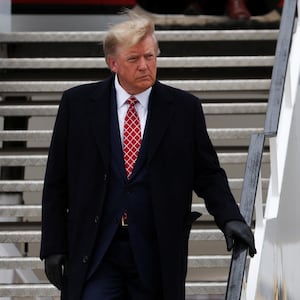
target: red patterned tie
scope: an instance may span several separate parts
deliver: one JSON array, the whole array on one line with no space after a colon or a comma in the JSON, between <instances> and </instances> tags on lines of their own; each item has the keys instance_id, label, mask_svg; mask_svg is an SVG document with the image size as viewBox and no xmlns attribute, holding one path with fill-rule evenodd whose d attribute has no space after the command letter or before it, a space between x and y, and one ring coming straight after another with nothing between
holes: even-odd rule
<instances>
[{"instance_id":1,"label":"red patterned tie","mask_svg":"<svg viewBox=\"0 0 300 300\"><path fill-rule=\"evenodd\" d=\"M126 102L129 103L129 107L127 113L125 117L124 128L124 150L123 148L124 154L125 168L126 170L127 178L129 178L133 170L139 151L141 143L141 132L140 121L136 110L134 105L139 101L134 97L130 97Z\"/></svg>"}]
</instances>

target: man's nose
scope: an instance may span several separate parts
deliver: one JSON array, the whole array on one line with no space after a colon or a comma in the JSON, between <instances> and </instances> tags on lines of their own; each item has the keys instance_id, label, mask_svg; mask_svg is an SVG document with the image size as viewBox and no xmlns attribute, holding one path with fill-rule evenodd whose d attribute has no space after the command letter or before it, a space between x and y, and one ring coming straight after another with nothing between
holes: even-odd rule
<instances>
[{"instance_id":1,"label":"man's nose","mask_svg":"<svg viewBox=\"0 0 300 300\"><path fill-rule=\"evenodd\" d=\"M147 63L145 58L143 57L141 57L139 61L138 69L139 68L141 70L143 70L147 68Z\"/></svg>"}]
</instances>

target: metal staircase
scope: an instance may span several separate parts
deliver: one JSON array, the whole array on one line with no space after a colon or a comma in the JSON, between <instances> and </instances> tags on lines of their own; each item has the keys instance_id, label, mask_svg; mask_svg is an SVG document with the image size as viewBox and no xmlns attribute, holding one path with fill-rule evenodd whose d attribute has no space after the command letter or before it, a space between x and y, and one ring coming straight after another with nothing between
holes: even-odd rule
<instances>
[{"instance_id":1,"label":"metal staircase","mask_svg":"<svg viewBox=\"0 0 300 300\"><path fill-rule=\"evenodd\" d=\"M0 270L11 270L11 281L0 285L0 297L51 299L60 293L48 283L43 273L43 263L38 259L40 235L41 197L44 172L53 125L61 94L65 89L81 83L105 78L110 73L106 67L100 43L105 32L17 32L13 33L0 33L0 161L1 170L0 191ZM198 96L202 101L210 137L216 147L221 164L227 172L231 189L239 202L249 142L251 134L263 131L264 122L278 30L252 30L159 30L157 34L162 54L158 59L158 76L161 81L173 86L186 90ZM192 228L190 239L189 269L187 278L186 291L188 299L213 299L223 299L226 291L226 284L231 256L227 253L222 233L215 226L212 217L208 215L202 200L194 196L193 209L204 214ZM263 158L262 182L263 190L267 190L269 174L269 158L267 148ZM26 126L17 126L21 120ZM9 253L10 246L15 250Z\"/></svg>"}]
</instances>

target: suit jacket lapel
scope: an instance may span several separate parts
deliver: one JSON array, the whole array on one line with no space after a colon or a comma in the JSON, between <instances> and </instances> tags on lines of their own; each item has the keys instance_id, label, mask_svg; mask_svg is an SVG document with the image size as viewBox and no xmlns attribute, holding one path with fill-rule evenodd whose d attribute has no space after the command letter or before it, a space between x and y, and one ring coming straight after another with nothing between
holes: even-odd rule
<instances>
[{"instance_id":1,"label":"suit jacket lapel","mask_svg":"<svg viewBox=\"0 0 300 300\"><path fill-rule=\"evenodd\" d=\"M110 102L111 98L112 82L111 78L100 83L93 94L91 95L89 105L89 112L91 117L92 129L97 145L98 146L104 163L108 170L109 165L110 155L110 109L111 107Z\"/></svg>"},{"instance_id":2,"label":"suit jacket lapel","mask_svg":"<svg viewBox=\"0 0 300 300\"><path fill-rule=\"evenodd\" d=\"M132 173L131 178L135 178L134 177L138 172L141 167L142 167L144 162L146 158L146 150L148 146L148 139L147 128L148 120L147 120L142 142L137 159Z\"/></svg>"},{"instance_id":3,"label":"suit jacket lapel","mask_svg":"<svg viewBox=\"0 0 300 300\"><path fill-rule=\"evenodd\" d=\"M148 151L148 163L152 159L163 137L170 122L171 117L172 113L172 106L171 104L173 100L170 93L168 93L158 81L152 88L152 91L150 95L149 104L148 131L149 136Z\"/></svg>"}]
</instances>

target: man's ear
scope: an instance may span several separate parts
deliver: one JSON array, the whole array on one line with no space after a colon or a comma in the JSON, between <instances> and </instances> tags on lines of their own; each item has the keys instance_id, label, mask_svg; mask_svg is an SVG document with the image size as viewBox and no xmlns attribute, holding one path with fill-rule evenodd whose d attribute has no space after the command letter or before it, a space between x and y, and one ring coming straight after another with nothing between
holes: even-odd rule
<instances>
[{"instance_id":1,"label":"man's ear","mask_svg":"<svg viewBox=\"0 0 300 300\"><path fill-rule=\"evenodd\" d=\"M106 59L107 64L112 72L117 73L118 67L116 60L114 57L115 56L109 55L108 55Z\"/></svg>"}]
</instances>

